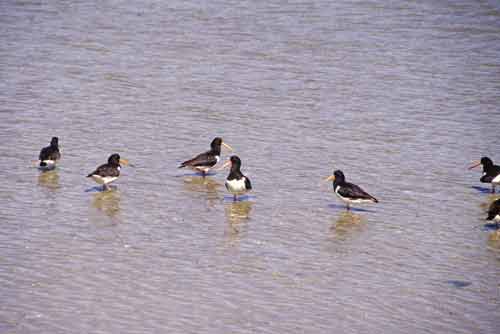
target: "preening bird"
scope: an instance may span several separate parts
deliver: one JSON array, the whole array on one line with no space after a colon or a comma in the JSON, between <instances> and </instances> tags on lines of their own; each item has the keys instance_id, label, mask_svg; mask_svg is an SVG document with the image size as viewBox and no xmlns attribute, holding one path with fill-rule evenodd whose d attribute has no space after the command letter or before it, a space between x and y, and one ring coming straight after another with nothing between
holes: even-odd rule
<instances>
[{"instance_id":1,"label":"preening bird","mask_svg":"<svg viewBox=\"0 0 500 334\"><path fill-rule=\"evenodd\" d=\"M47 170L55 168L58 160L60 160L61 156L59 149L58 142L58 137L52 137L51 141L49 146L45 147L40 151L39 158L39 168Z\"/></svg>"}]
</instances>

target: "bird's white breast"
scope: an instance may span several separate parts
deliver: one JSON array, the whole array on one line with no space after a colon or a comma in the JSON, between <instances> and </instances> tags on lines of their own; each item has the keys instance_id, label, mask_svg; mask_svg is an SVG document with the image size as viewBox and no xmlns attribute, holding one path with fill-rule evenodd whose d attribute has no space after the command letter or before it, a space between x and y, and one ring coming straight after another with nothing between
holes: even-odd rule
<instances>
[{"instance_id":1,"label":"bird's white breast","mask_svg":"<svg viewBox=\"0 0 500 334\"><path fill-rule=\"evenodd\" d=\"M230 192L234 194L238 194L243 193L247 191L245 182L245 178L241 178L241 179L226 180L225 183L226 187Z\"/></svg>"},{"instance_id":2,"label":"bird's white breast","mask_svg":"<svg viewBox=\"0 0 500 334\"><path fill-rule=\"evenodd\" d=\"M56 161L54 160L42 160L41 162L45 163L45 166L40 166L40 169L45 170L50 170L55 168L56 166Z\"/></svg>"}]
</instances>

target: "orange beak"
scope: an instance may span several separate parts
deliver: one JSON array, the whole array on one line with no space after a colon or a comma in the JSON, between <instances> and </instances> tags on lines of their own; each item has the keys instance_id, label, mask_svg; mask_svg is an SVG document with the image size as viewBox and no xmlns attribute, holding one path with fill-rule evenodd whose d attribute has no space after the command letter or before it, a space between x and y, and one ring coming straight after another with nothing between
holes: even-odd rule
<instances>
[{"instance_id":1,"label":"orange beak","mask_svg":"<svg viewBox=\"0 0 500 334\"><path fill-rule=\"evenodd\" d=\"M220 143L230 151L233 151L233 148L229 145L224 142Z\"/></svg>"},{"instance_id":2,"label":"orange beak","mask_svg":"<svg viewBox=\"0 0 500 334\"><path fill-rule=\"evenodd\" d=\"M129 161L126 159L121 159L120 158L119 163L125 165L129 165Z\"/></svg>"},{"instance_id":3,"label":"orange beak","mask_svg":"<svg viewBox=\"0 0 500 334\"><path fill-rule=\"evenodd\" d=\"M472 162L473 164L467 168L469 169L470 170L481 165L481 162L479 161L474 161Z\"/></svg>"},{"instance_id":4,"label":"orange beak","mask_svg":"<svg viewBox=\"0 0 500 334\"><path fill-rule=\"evenodd\" d=\"M334 181L335 179L335 175L332 175L324 179L324 181Z\"/></svg>"}]
</instances>

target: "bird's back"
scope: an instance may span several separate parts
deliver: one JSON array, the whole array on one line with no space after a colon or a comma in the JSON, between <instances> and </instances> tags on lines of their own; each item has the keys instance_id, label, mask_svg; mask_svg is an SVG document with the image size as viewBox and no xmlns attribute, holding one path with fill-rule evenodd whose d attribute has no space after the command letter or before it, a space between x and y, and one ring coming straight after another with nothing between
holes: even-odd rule
<instances>
[{"instance_id":1,"label":"bird's back","mask_svg":"<svg viewBox=\"0 0 500 334\"><path fill-rule=\"evenodd\" d=\"M88 177L92 177L90 176L97 175L103 177L111 176L112 177L118 177L120 174L120 170L114 166L113 166L109 164L104 164L100 166L93 172L86 176Z\"/></svg>"},{"instance_id":2,"label":"bird's back","mask_svg":"<svg viewBox=\"0 0 500 334\"><path fill-rule=\"evenodd\" d=\"M356 184L346 182L342 184L341 184L337 191L341 196L354 199L362 199L371 200L377 203L378 201L377 199L369 194Z\"/></svg>"},{"instance_id":3,"label":"bird's back","mask_svg":"<svg viewBox=\"0 0 500 334\"><path fill-rule=\"evenodd\" d=\"M58 160L60 157L60 153L58 148L55 148L51 146L50 146L43 148L40 152L39 156L39 160L43 161L46 160Z\"/></svg>"},{"instance_id":4,"label":"bird's back","mask_svg":"<svg viewBox=\"0 0 500 334\"><path fill-rule=\"evenodd\" d=\"M183 162L179 167L179 168L188 167L192 167L207 166L211 167L215 165L218 161L215 155L213 155L211 151L207 151L207 152L202 153L191 159Z\"/></svg>"}]
</instances>

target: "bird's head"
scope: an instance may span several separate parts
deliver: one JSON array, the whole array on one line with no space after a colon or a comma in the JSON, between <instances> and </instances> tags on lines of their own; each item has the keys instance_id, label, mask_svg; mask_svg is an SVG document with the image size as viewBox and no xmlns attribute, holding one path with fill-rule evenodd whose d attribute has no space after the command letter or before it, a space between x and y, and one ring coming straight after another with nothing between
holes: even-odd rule
<instances>
[{"instance_id":1,"label":"bird's head","mask_svg":"<svg viewBox=\"0 0 500 334\"><path fill-rule=\"evenodd\" d=\"M215 137L211 143L211 148L213 151L217 151L220 152L221 146L221 145L225 147L230 151L233 151L232 147L225 143L220 137Z\"/></svg>"},{"instance_id":2,"label":"bird's head","mask_svg":"<svg viewBox=\"0 0 500 334\"><path fill-rule=\"evenodd\" d=\"M483 167L483 169L488 167L493 166L493 161L488 157L483 157L478 161L473 161L471 166L469 166L469 169L473 169L474 168L482 165Z\"/></svg>"},{"instance_id":3,"label":"bird's head","mask_svg":"<svg viewBox=\"0 0 500 334\"><path fill-rule=\"evenodd\" d=\"M114 154L112 154L108 159L108 163L112 165L118 165L122 164L124 165L128 165L128 160L124 159L121 159L120 155L116 153Z\"/></svg>"}]
</instances>

